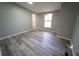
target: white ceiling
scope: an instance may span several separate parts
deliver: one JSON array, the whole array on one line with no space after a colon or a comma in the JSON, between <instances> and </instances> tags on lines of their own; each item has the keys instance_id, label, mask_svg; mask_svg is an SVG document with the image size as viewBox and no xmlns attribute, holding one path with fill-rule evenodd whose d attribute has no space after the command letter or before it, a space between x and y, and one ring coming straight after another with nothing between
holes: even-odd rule
<instances>
[{"instance_id":1,"label":"white ceiling","mask_svg":"<svg viewBox=\"0 0 79 59\"><path fill-rule=\"evenodd\" d=\"M26 8L27 8L32 11L37 13L48 12L52 11L59 10L61 6L61 3L59 2L33 2L33 4L29 4L26 2L17 2L17 4L18 4Z\"/></svg>"}]
</instances>

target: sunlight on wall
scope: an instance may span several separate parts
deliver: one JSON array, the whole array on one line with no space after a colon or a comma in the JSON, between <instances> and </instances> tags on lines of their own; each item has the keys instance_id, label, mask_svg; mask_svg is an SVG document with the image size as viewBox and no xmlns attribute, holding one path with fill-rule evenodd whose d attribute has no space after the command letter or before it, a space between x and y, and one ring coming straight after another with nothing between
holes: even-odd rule
<instances>
[{"instance_id":1,"label":"sunlight on wall","mask_svg":"<svg viewBox=\"0 0 79 59\"><path fill-rule=\"evenodd\" d=\"M33 29L36 29L36 14L32 14L32 23Z\"/></svg>"}]
</instances>

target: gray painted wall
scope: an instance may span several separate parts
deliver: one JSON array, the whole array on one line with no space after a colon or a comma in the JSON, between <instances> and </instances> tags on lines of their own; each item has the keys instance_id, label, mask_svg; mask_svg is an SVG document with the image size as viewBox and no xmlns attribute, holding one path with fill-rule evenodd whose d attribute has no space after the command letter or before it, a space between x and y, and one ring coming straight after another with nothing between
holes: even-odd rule
<instances>
[{"instance_id":1,"label":"gray painted wall","mask_svg":"<svg viewBox=\"0 0 79 59\"><path fill-rule=\"evenodd\" d=\"M79 57L79 11L77 17L77 18L74 29L73 36L72 35L73 40L72 41L73 45L73 49L74 55L78 55Z\"/></svg>"},{"instance_id":2,"label":"gray painted wall","mask_svg":"<svg viewBox=\"0 0 79 59\"><path fill-rule=\"evenodd\" d=\"M74 5L76 4L70 3L63 3L61 7L61 10L53 13L54 15L54 19L53 17L54 21L54 28L55 32L56 32L61 36L68 38L72 38L72 34L75 22L75 20L77 12L76 7Z\"/></svg>"},{"instance_id":3,"label":"gray painted wall","mask_svg":"<svg viewBox=\"0 0 79 59\"><path fill-rule=\"evenodd\" d=\"M36 15L36 29L43 29L44 27L44 14L39 14L41 13L37 14Z\"/></svg>"},{"instance_id":4,"label":"gray painted wall","mask_svg":"<svg viewBox=\"0 0 79 59\"><path fill-rule=\"evenodd\" d=\"M36 29L41 29L41 30L52 31L52 28L46 28L44 27L44 15L45 13L38 13L36 18ZM52 23L52 24L54 24ZM52 26L53 26L53 25Z\"/></svg>"},{"instance_id":5,"label":"gray painted wall","mask_svg":"<svg viewBox=\"0 0 79 59\"><path fill-rule=\"evenodd\" d=\"M52 24L52 28L47 30L52 31L58 33L58 35L68 38L72 38L73 27L74 25L77 12L75 11L77 11L76 4L70 3L63 3L60 10L59 11L51 12L53 13ZM39 28L46 29L42 26L44 26L44 13L39 13L41 14L36 14L38 15L37 18L37 28Z\"/></svg>"},{"instance_id":6,"label":"gray painted wall","mask_svg":"<svg viewBox=\"0 0 79 59\"><path fill-rule=\"evenodd\" d=\"M0 3L0 38L7 36L12 35L16 33L18 33L28 30L32 29L32 13L17 5L12 3Z\"/></svg>"}]
</instances>

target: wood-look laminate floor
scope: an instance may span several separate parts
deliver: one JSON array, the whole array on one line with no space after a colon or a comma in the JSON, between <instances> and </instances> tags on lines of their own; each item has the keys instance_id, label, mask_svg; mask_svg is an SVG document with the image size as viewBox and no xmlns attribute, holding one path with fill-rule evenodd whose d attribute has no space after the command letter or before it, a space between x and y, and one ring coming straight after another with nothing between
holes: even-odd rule
<instances>
[{"instance_id":1,"label":"wood-look laminate floor","mask_svg":"<svg viewBox=\"0 0 79 59\"><path fill-rule=\"evenodd\" d=\"M62 41L57 38L56 38L54 34L50 32L40 31L32 31L22 34L11 37L0 41L1 55L4 56L64 56L65 55L65 51L69 53L69 55L71 50L66 46L67 45L63 42L65 41Z\"/></svg>"}]
</instances>

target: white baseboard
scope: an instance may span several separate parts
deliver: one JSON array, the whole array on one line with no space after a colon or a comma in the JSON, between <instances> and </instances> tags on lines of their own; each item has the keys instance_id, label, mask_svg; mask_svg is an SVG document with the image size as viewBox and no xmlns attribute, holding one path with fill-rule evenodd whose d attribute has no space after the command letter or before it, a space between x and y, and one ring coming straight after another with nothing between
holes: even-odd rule
<instances>
[{"instance_id":1,"label":"white baseboard","mask_svg":"<svg viewBox=\"0 0 79 59\"><path fill-rule=\"evenodd\" d=\"M38 28L37 30L48 31L48 32L52 32L56 33L56 32L51 30L51 29L42 28Z\"/></svg>"},{"instance_id":2,"label":"white baseboard","mask_svg":"<svg viewBox=\"0 0 79 59\"><path fill-rule=\"evenodd\" d=\"M75 55L73 48L73 44L71 43L71 39L69 38L64 37L60 36L55 36L57 37L65 39L70 41L71 45L69 48L72 50L72 53L74 57Z\"/></svg>"},{"instance_id":3,"label":"white baseboard","mask_svg":"<svg viewBox=\"0 0 79 59\"><path fill-rule=\"evenodd\" d=\"M70 41L72 39L68 38L62 36L56 35L56 37L65 39Z\"/></svg>"},{"instance_id":4,"label":"white baseboard","mask_svg":"<svg viewBox=\"0 0 79 59\"><path fill-rule=\"evenodd\" d=\"M1 47L0 49L0 57L1 55Z\"/></svg>"},{"instance_id":5,"label":"white baseboard","mask_svg":"<svg viewBox=\"0 0 79 59\"><path fill-rule=\"evenodd\" d=\"M73 48L73 44L71 44L71 47L73 56L75 56L75 54Z\"/></svg>"},{"instance_id":6,"label":"white baseboard","mask_svg":"<svg viewBox=\"0 0 79 59\"><path fill-rule=\"evenodd\" d=\"M32 29L31 29L29 30L28 30L18 33L11 35L0 38L0 40L4 39L17 35L27 32L32 31Z\"/></svg>"}]
</instances>

